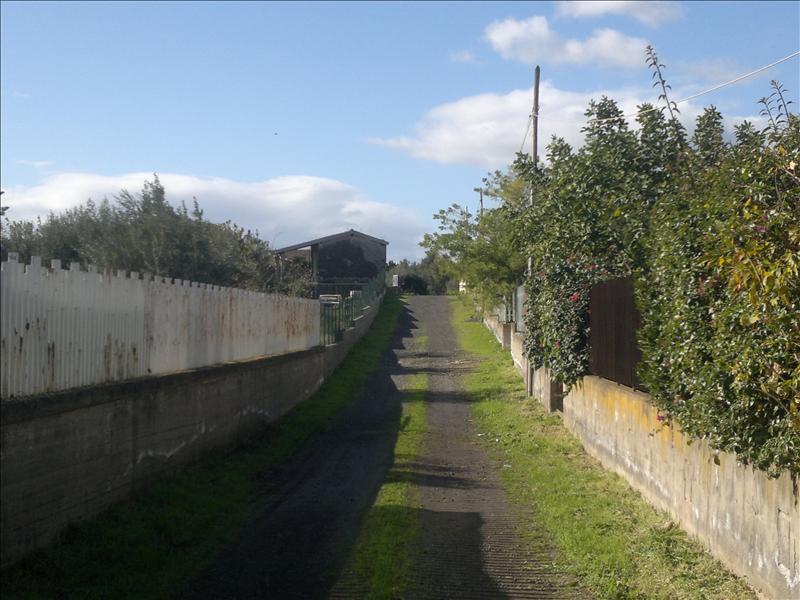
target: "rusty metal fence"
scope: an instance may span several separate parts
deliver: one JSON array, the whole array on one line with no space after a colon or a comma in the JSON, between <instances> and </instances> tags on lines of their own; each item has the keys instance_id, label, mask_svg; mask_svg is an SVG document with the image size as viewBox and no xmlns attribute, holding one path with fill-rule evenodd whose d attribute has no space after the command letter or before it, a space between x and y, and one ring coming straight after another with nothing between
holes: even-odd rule
<instances>
[{"instance_id":1,"label":"rusty metal fence","mask_svg":"<svg viewBox=\"0 0 800 600\"><path fill-rule=\"evenodd\" d=\"M590 362L589 369L590 373L633 388L643 390L644 388L636 373L636 367L642 355L636 340L636 332L641 324L640 315L635 305L632 281L626 278L603 282L593 286L590 292Z\"/></svg>"},{"instance_id":2,"label":"rusty metal fence","mask_svg":"<svg viewBox=\"0 0 800 600\"><path fill-rule=\"evenodd\" d=\"M34 256L30 265L22 265L12 252L0 268L0 398L5 399L212 365L219 363L303 350L320 344L320 304L315 300L288 297L135 273L103 271L73 263L65 270L57 260L47 268Z\"/></svg>"},{"instance_id":3,"label":"rusty metal fence","mask_svg":"<svg viewBox=\"0 0 800 600\"><path fill-rule=\"evenodd\" d=\"M383 292L385 287L385 274L382 270L374 279L363 286L361 290L351 290L349 296L343 297L338 294L324 294L320 296L320 337L322 345L329 345L341 340L343 332L352 327L356 318L362 314L364 310L376 302Z\"/></svg>"}]
</instances>

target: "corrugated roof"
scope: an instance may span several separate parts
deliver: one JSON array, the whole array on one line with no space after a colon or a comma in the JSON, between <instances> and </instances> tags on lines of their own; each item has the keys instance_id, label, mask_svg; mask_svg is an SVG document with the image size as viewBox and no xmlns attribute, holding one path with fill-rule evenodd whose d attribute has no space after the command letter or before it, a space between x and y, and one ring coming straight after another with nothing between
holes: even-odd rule
<instances>
[{"instance_id":1,"label":"corrugated roof","mask_svg":"<svg viewBox=\"0 0 800 600\"><path fill-rule=\"evenodd\" d=\"M357 236L384 245L388 245L388 242L382 239L374 237L352 229L347 231L296 244L273 250L274 253L279 254L307 247L338 240L339 239L348 239Z\"/></svg>"}]
</instances>

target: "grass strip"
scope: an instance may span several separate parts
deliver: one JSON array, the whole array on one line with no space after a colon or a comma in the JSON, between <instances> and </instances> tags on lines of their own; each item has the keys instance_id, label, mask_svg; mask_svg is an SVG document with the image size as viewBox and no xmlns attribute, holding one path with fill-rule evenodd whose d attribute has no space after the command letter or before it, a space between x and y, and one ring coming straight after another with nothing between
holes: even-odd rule
<instances>
[{"instance_id":1,"label":"grass strip","mask_svg":"<svg viewBox=\"0 0 800 600\"><path fill-rule=\"evenodd\" d=\"M330 426L340 410L353 401L363 388L370 373L376 369L396 327L403 303L396 296L387 295L371 327L318 392L242 447L184 470L172 478L157 483L134 499L111 508L92 520L69 528L59 543L36 552L22 562L3 570L0 590L4 598L168 598L191 576L209 562L252 513L257 497L259 476L295 453L310 436Z\"/></svg>"},{"instance_id":2,"label":"grass strip","mask_svg":"<svg viewBox=\"0 0 800 600\"><path fill-rule=\"evenodd\" d=\"M474 419L493 455L511 468L502 469L503 484L513 504L521 508L533 509L536 521L524 519L522 525L524 535L533 543L546 539L555 541L559 567L578 576L579 583L601 598L717 598L729 600L756 597L744 581L736 577L670 520L668 515L653 508L619 476L605 469L585 452L577 438L564 428L558 417L547 414L537 400L526 397L523 384L507 351L503 350L483 324L473 319L473 310L462 301L453 300L453 322L461 347L479 360L477 370L465 377L464 384L473 400L472 410Z\"/></svg>"},{"instance_id":3,"label":"grass strip","mask_svg":"<svg viewBox=\"0 0 800 600\"><path fill-rule=\"evenodd\" d=\"M352 566L354 578L365 586L364 597L371 599L387 599L403 597L406 584L414 568L416 545L420 530L419 511L420 502L418 490L411 480L409 464L418 458L427 428L425 398L428 382L428 374L418 373L404 377L403 411L394 452L394 463L378 493L375 502L365 517L353 555ZM413 338L412 350L422 352L427 344L427 336L417 335Z\"/></svg>"}]
</instances>

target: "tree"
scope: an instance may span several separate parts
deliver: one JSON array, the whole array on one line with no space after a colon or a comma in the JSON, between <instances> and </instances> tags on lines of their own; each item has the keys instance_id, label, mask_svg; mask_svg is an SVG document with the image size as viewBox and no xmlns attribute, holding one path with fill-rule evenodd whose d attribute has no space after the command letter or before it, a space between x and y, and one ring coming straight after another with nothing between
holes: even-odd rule
<instances>
[{"instance_id":1,"label":"tree","mask_svg":"<svg viewBox=\"0 0 800 600\"><path fill-rule=\"evenodd\" d=\"M524 267L524 257L530 256L530 275L527 280L525 353L534 367L548 366L553 377L570 387L588 371L589 295L593 284L612 278L631 277L643 323L637 337L643 355L637 371L662 415L677 420L686 434L708 440L712 447L737 453L737 458L775 475L785 470L800 474L800 201L800 117L790 113L785 89L775 82L774 93L762 100L770 125L763 132L746 123L737 128L733 146L725 141L722 115L712 105L699 116L691 140L676 118L677 108L669 102L662 72L656 73L668 110L642 104L637 115L638 131L629 129L618 106L607 97L589 104L584 146L576 151L557 136L548 144L546 164L533 165L527 155L519 155L510 172L490 177L502 205L476 218L457 204L438 213L439 232L427 235L423 244L445 259L454 276L467 280L485 303L498 303ZM533 205L526 199L532 189Z\"/></svg>"},{"instance_id":2,"label":"tree","mask_svg":"<svg viewBox=\"0 0 800 600\"><path fill-rule=\"evenodd\" d=\"M268 245L258 234L230 222L212 223L205 220L198 201L194 198L191 212L183 202L176 208L167 201L166 190L155 175L152 181L145 181L141 193L133 193L123 190L110 201L106 198L98 205L90 200L83 205L58 213L52 213L44 220L6 222L4 228L3 253L18 252L23 261L36 254L47 260L55 258L114 269L143 272L180 279L265 291L307 295L310 289L310 266L295 261L284 267L284 276L279 281L277 265Z\"/></svg>"}]
</instances>

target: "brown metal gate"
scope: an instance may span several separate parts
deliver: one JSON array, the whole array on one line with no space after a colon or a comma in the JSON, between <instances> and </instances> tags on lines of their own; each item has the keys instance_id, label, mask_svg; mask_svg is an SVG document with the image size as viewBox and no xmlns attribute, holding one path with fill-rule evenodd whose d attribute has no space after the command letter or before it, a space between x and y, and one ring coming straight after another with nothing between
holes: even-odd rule
<instances>
[{"instance_id":1,"label":"brown metal gate","mask_svg":"<svg viewBox=\"0 0 800 600\"><path fill-rule=\"evenodd\" d=\"M641 323L640 314L635 305L632 281L627 278L598 283L590 291L590 373L636 389L645 389L636 374L636 366L641 358L641 353L636 340L636 333Z\"/></svg>"}]
</instances>

